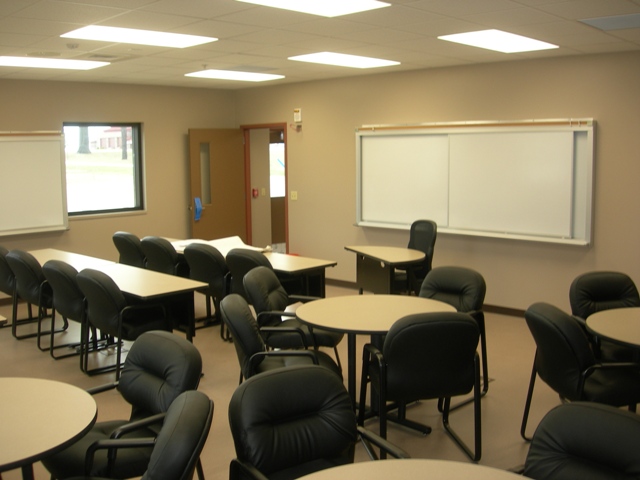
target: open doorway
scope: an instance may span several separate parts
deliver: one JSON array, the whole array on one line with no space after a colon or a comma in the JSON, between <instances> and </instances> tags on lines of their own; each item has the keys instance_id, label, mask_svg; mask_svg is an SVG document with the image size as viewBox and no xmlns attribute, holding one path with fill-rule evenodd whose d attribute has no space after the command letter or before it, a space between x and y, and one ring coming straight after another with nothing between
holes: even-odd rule
<instances>
[{"instance_id":1,"label":"open doorway","mask_svg":"<svg viewBox=\"0 0 640 480\"><path fill-rule=\"evenodd\" d=\"M250 236L252 245L263 247L268 246L274 251L286 253L287 249L287 197L286 134L285 125L269 125L267 126L245 127L246 137L248 139L249 193Z\"/></svg>"}]
</instances>

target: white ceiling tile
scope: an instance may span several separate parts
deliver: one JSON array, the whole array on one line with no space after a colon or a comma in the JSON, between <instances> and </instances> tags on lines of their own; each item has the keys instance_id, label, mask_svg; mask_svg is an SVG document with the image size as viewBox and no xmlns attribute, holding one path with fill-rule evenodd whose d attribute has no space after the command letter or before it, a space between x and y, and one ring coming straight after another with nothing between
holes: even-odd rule
<instances>
[{"instance_id":1,"label":"white ceiling tile","mask_svg":"<svg viewBox=\"0 0 640 480\"><path fill-rule=\"evenodd\" d=\"M332 18L328 18L253 5L233 0L0 0L0 53L6 55L25 55L39 52L64 58L111 57L115 62L108 67L84 73L0 68L0 78L51 79L159 85L202 86L213 88L252 88L256 84L183 78L183 71L200 69L203 63L277 72L288 77L279 83L370 74L352 69L288 61L289 56L322 51L333 51L388 59L402 62L393 71L595 53L640 50L640 28L604 31L582 23L581 19L640 13L640 0L392 0L389 8ZM218 41L186 49L170 49L113 43L81 41L60 38L59 34L90 24L99 24L175 32L216 37ZM515 55L507 55L437 40L437 36L486 28L496 28L561 45L559 49Z\"/></svg>"}]
</instances>

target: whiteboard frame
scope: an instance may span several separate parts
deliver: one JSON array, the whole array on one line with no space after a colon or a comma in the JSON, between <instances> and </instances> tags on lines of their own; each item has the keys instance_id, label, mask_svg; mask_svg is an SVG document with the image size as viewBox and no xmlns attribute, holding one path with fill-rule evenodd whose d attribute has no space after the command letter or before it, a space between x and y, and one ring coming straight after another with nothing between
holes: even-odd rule
<instances>
[{"instance_id":1,"label":"whiteboard frame","mask_svg":"<svg viewBox=\"0 0 640 480\"><path fill-rule=\"evenodd\" d=\"M582 246L588 246L592 242L595 124L593 118L568 119L547 119L533 120L433 123L410 125L364 125L356 129L356 226L402 230L409 230L411 222L385 222L367 221L363 219L363 138L379 135L393 136L418 135L452 135L461 133L555 131L571 131L574 135L574 168L572 189L571 236L563 237L452 228L447 225L438 225L438 233L549 243ZM427 214L420 218L429 218Z\"/></svg>"}]
</instances>

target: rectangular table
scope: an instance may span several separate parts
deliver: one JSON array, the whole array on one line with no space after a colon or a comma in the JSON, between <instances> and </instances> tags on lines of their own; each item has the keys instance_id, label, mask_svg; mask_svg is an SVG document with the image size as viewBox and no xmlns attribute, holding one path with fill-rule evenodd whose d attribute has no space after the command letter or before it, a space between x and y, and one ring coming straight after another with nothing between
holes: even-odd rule
<instances>
[{"instance_id":1,"label":"rectangular table","mask_svg":"<svg viewBox=\"0 0 640 480\"><path fill-rule=\"evenodd\" d=\"M123 293L138 301L159 301L168 305L173 313L184 314L183 319L187 326L186 333L187 339L191 341L195 333L195 320L194 291L208 286L204 283L185 278L161 273L93 257L54 249L41 249L29 251L42 266L46 261L53 259L64 261L80 271L85 268L90 268L101 271L111 277Z\"/></svg>"},{"instance_id":2,"label":"rectangular table","mask_svg":"<svg viewBox=\"0 0 640 480\"><path fill-rule=\"evenodd\" d=\"M400 247L372 246L344 246L345 250L356 253L356 284L361 294L365 290L375 293L384 294L389 294L393 293L394 272L396 267L405 267L418 264L424 260L425 254L418 250ZM407 273L411 274L411 269L407 269Z\"/></svg>"},{"instance_id":3,"label":"rectangular table","mask_svg":"<svg viewBox=\"0 0 640 480\"><path fill-rule=\"evenodd\" d=\"M204 243L216 247L224 257L233 248L245 248L262 252L269 261L277 275L286 276L298 276L302 278L305 290L304 294L310 296L325 297L325 276L326 268L336 266L337 262L333 261L280 253L270 251L260 248L247 245L238 237L228 237L223 239L211 240L187 239L183 240L169 239L178 253L183 253L185 247L191 243Z\"/></svg>"}]
</instances>

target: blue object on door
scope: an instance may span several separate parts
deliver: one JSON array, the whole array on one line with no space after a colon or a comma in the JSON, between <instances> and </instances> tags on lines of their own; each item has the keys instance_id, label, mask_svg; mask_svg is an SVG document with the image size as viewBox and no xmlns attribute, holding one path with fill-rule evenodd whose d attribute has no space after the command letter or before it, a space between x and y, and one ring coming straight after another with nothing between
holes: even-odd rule
<instances>
[{"instance_id":1,"label":"blue object on door","mask_svg":"<svg viewBox=\"0 0 640 480\"><path fill-rule=\"evenodd\" d=\"M194 221L199 221L201 216L201 214L203 209L201 200L199 197L195 197L194 200L195 205L194 214Z\"/></svg>"}]
</instances>

